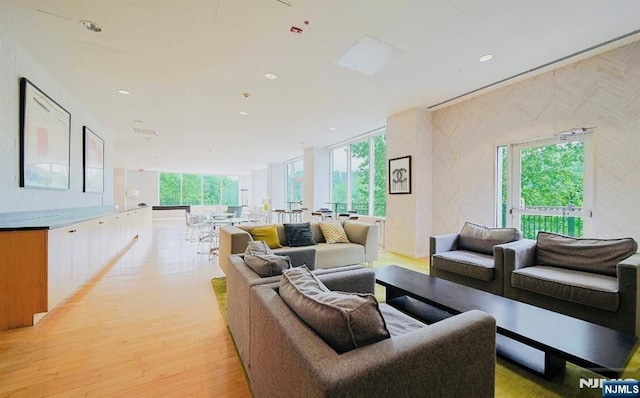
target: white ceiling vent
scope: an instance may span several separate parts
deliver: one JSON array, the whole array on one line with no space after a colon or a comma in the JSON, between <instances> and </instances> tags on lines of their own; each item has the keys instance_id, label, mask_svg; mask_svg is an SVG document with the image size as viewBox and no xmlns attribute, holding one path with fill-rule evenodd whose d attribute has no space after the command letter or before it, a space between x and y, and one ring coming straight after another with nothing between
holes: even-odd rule
<instances>
[{"instance_id":1,"label":"white ceiling vent","mask_svg":"<svg viewBox=\"0 0 640 398\"><path fill-rule=\"evenodd\" d=\"M154 129L140 128L136 127L132 127L133 132L139 134L150 136L159 136L159 133Z\"/></svg>"},{"instance_id":2,"label":"white ceiling vent","mask_svg":"<svg viewBox=\"0 0 640 398\"><path fill-rule=\"evenodd\" d=\"M401 55L405 52L399 48L367 35L363 35L360 39L349 48L335 63L361 73L371 76L385 68L393 59Z\"/></svg>"}]
</instances>

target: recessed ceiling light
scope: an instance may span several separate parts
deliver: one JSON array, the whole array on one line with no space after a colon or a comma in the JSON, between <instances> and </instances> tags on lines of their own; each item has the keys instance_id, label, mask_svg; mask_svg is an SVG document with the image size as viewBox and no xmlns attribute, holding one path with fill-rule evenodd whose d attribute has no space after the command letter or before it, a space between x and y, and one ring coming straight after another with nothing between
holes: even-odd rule
<instances>
[{"instance_id":1,"label":"recessed ceiling light","mask_svg":"<svg viewBox=\"0 0 640 398\"><path fill-rule=\"evenodd\" d=\"M493 59L494 55L492 54L486 54L482 56L477 60L480 62L486 62L492 59Z\"/></svg>"},{"instance_id":2,"label":"recessed ceiling light","mask_svg":"<svg viewBox=\"0 0 640 398\"><path fill-rule=\"evenodd\" d=\"M100 26L93 22L88 20L81 20L80 23L88 30L93 32L98 33L102 31L102 29Z\"/></svg>"},{"instance_id":3,"label":"recessed ceiling light","mask_svg":"<svg viewBox=\"0 0 640 398\"><path fill-rule=\"evenodd\" d=\"M244 111L240 111L239 114L245 116L249 114L248 112Z\"/></svg>"},{"instance_id":4,"label":"recessed ceiling light","mask_svg":"<svg viewBox=\"0 0 640 398\"><path fill-rule=\"evenodd\" d=\"M127 90L121 89L120 90L119 88L118 93L123 95L127 95L131 94L131 92Z\"/></svg>"},{"instance_id":5,"label":"recessed ceiling light","mask_svg":"<svg viewBox=\"0 0 640 398\"><path fill-rule=\"evenodd\" d=\"M330 131L334 131L337 129L334 127L330 127L329 129Z\"/></svg>"},{"instance_id":6,"label":"recessed ceiling light","mask_svg":"<svg viewBox=\"0 0 640 398\"><path fill-rule=\"evenodd\" d=\"M133 121L137 123L143 123L143 121L139 119L134 119Z\"/></svg>"},{"instance_id":7,"label":"recessed ceiling light","mask_svg":"<svg viewBox=\"0 0 640 398\"><path fill-rule=\"evenodd\" d=\"M265 72L264 77L270 80L274 80L277 79L277 75L272 73L266 73Z\"/></svg>"}]
</instances>

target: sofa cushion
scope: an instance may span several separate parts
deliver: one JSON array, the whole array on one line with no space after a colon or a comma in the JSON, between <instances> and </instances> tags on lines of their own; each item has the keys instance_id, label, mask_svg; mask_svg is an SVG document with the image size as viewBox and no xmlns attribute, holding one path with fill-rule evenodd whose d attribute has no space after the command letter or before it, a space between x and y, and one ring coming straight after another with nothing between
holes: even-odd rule
<instances>
[{"instance_id":1,"label":"sofa cushion","mask_svg":"<svg viewBox=\"0 0 640 398\"><path fill-rule=\"evenodd\" d=\"M309 221L305 223L285 223L284 226L289 246L294 247L315 245L316 243L313 239Z\"/></svg>"},{"instance_id":2,"label":"sofa cushion","mask_svg":"<svg viewBox=\"0 0 640 398\"><path fill-rule=\"evenodd\" d=\"M385 303L381 303L378 305L383 317L387 328L391 337L395 337L424 328L427 325L409 316Z\"/></svg>"},{"instance_id":3,"label":"sofa cushion","mask_svg":"<svg viewBox=\"0 0 640 398\"><path fill-rule=\"evenodd\" d=\"M537 264L547 265L612 276L616 276L616 267L618 263L635 253L638 248L636 241L632 238L610 239L576 238L545 232L539 232L537 236L536 252Z\"/></svg>"},{"instance_id":4,"label":"sofa cushion","mask_svg":"<svg viewBox=\"0 0 640 398\"><path fill-rule=\"evenodd\" d=\"M315 246L316 250L316 268L329 268L338 266L363 263L365 260L365 247L362 245L354 243L335 244L319 243Z\"/></svg>"},{"instance_id":5,"label":"sofa cushion","mask_svg":"<svg viewBox=\"0 0 640 398\"><path fill-rule=\"evenodd\" d=\"M615 312L618 308L619 304L618 283L615 277L608 276L586 272L547 266L533 266L516 270L512 273L511 280L512 286L536 293L592 307Z\"/></svg>"},{"instance_id":6,"label":"sofa cushion","mask_svg":"<svg viewBox=\"0 0 640 398\"><path fill-rule=\"evenodd\" d=\"M372 294L361 294L330 291L305 267L297 267L284 272L280 282L279 293L281 297L294 312L330 346L339 354L360 347L377 342L390 336L375 298Z\"/></svg>"},{"instance_id":7,"label":"sofa cushion","mask_svg":"<svg viewBox=\"0 0 640 398\"><path fill-rule=\"evenodd\" d=\"M460 233L458 241L458 249L462 249L486 254L493 255L493 248L495 245L507 243L520 239L520 235L518 230L514 228L491 228L466 221Z\"/></svg>"},{"instance_id":8,"label":"sofa cushion","mask_svg":"<svg viewBox=\"0 0 640 398\"><path fill-rule=\"evenodd\" d=\"M326 243L350 243L347 237L343 227L341 223L337 221L331 222L320 222L319 224L325 239Z\"/></svg>"},{"instance_id":9,"label":"sofa cushion","mask_svg":"<svg viewBox=\"0 0 640 398\"><path fill-rule=\"evenodd\" d=\"M253 240L260 240L265 241L270 248L273 249L282 247L278 235L275 225L269 225L265 226L261 226L252 228L247 231L252 235Z\"/></svg>"},{"instance_id":10,"label":"sofa cushion","mask_svg":"<svg viewBox=\"0 0 640 398\"><path fill-rule=\"evenodd\" d=\"M257 274L264 278L279 275L285 270L291 268L291 262L290 257L271 254L272 255L249 255L245 254L244 259L245 263Z\"/></svg>"},{"instance_id":11,"label":"sofa cushion","mask_svg":"<svg viewBox=\"0 0 640 398\"><path fill-rule=\"evenodd\" d=\"M456 251L444 252L433 255L431 266L438 269L476 279L484 281L493 281L495 276L495 262L493 256L466 250L458 250Z\"/></svg>"}]
</instances>

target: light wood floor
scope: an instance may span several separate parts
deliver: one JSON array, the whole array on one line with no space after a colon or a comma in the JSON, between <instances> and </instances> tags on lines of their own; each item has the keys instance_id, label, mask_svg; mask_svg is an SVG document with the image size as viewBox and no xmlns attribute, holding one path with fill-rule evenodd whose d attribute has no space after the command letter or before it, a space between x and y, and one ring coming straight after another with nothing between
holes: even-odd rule
<instances>
[{"instance_id":1,"label":"light wood floor","mask_svg":"<svg viewBox=\"0 0 640 398\"><path fill-rule=\"evenodd\" d=\"M197 255L195 245L184 241L185 227L182 221L155 221L152 238L143 236L113 265L32 327L0 332L0 397L94 397L99 396L130 397L250 397L250 393L226 325L222 318L210 282L210 278L222 275L215 258L210 261L207 255Z\"/></svg>"},{"instance_id":2,"label":"light wood floor","mask_svg":"<svg viewBox=\"0 0 640 398\"><path fill-rule=\"evenodd\" d=\"M153 238L143 236L116 262L108 266L88 284L33 327L0 332L0 397L247 397L251 395L227 328L221 315L210 282L211 277L222 276L215 257L197 254L195 244L184 241L185 228L183 220L154 220ZM600 377L568 364L566 374L548 382L499 359L496 371L496 397L534 397L599 396L599 390L579 390L579 377ZM423 272L427 271L427 261L381 252L374 266L397 264ZM640 378L640 347L634 355L623 377ZM377 286L376 295L384 298L384 290Z\"/></svg>"}]
</instances>

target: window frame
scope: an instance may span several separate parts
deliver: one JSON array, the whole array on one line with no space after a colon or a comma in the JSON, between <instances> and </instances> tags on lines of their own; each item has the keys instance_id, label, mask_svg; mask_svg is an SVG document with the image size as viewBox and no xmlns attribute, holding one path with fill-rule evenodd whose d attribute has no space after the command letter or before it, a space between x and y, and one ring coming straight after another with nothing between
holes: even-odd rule
<instances>
[{"instance_id":1,"label":"window frame","mask_svg":"<svg viewBox=\"0 0 640 398\"><path fill-rule=\"evenodd\" d=\"M495 181L495 220L497 226L501 226L502 186L501 173L506 171L507 175L506 187L507 191L506 200L507 207L505 225L522 230L521 215L531 215L577 217L583 219L583 235L587 236L591 234L593 229L592 213L594 204L595 164L594 132L589 130L581 133L567 136L559 134L552 137L548 137L527 141L508 144L501 144L496 146ZM581 141L583 145L583 190L582 207L578 210L541 210L524 208L520 200L521 194L521 149L548 146L572 141ZM502 167L499 150L506 146L507 166L505 171Z\"/></svg>"}]
</instances>

